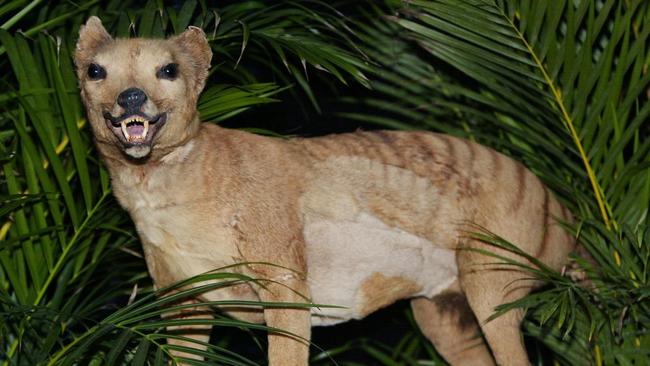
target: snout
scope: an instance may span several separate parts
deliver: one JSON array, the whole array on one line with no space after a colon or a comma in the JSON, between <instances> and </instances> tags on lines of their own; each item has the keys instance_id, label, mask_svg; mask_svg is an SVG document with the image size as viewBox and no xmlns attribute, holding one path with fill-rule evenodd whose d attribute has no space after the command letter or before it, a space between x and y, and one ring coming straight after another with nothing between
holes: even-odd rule
<instances>
[{"instance_id":1,"label":"snout","mask_svg":"<svg viewBox=\"0 0 650 366\"><path fill-rule=\"evenodd\" d=\"M107 110L103 111L103 116L106 122L107 127L112 131L121 143L127 154L139 158L145 156L150 152L154 138L159 129L165 124L167 117L167 113L159 111L156 107L148 98L146 93L141 89L134 87L130 87L119 94L116 99L116 106L112 109L113 113Z\"/></svg>"},{"instance_id":2,"label":"snout","mask_svg":"<svg viewBox=\"0 0 650 366\"><path fill-rule=\"evenodd\" d=\"M144 103L147 101L147 97L144 91L138 88L131 87L127 89L120 93L117 99L117 104L126 110L126 114L134 114L139 112Z\"/></svg>"}]
</instances>

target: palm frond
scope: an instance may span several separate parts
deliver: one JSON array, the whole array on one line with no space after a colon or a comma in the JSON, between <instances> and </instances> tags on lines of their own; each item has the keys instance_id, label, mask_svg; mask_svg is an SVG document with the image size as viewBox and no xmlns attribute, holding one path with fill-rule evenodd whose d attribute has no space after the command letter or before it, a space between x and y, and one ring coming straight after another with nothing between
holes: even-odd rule
<instances>
[{"instance_id":1,"label":"palm frond","mask_svg":"<svg viewBox=\"0 0 650 366\"><path fill-rule=\"evenodd\" d=\"M138 249L136 236L127 216L112 199L108 175L95 154L91 136L84 119L71 55L79 26L90 14L99 12L106 25L118 35L163 36L184 31L189 24L203 26L211 39L217 62L211 75L221 83L210 85L200 99L201 118L219 122L244 112L255 106L278 101L277 97L291 86L291 77L299 83L306 79L307 67L317 67L344 82L354 79L363 82L364 63L348 41L332 43L327 41L335 33L345 40L347 31L325 26L327 22L343 23L334 9L320 4L327 12L316 12L298 3L287 3L269 7L253 1L209 9L203 2L189 1L177 8L163 7L160 2L150 1L141 9L136 2L87 2L82 5L13 1L0 8L0 66L6 71L1 78L5 89L1 96L0 143L0 195L3 201L0 228L0 355L4 365L27 365L80 362L84 364L132 362L136 364L164 363L166 348L155 346L164 344L158 330L170 324L161 323L150 329L139 329L161 313L150 309L143 318L142 308L126 307L126 313L115 309L118 300L127 296L136 282L147 287L149 282ZM130 328L116 328L109 315L130 313ZM277 62L270 76L255 70ZM223 348L209 357L223 364ZM302 89L311 95L315 94L305 82ZM248 324L236 323L236 327L247 328ZM240 360L231 364L251 364ZM120 270L111 270L118 262Z\"/></svg>"},{"instance_id":2,"label":"palm frond","mask_svg":"<svg viewBox=\"0 0 650 366\"><path fill-rule=\"evenodd\" d=\"M650 172L648 126L650 3L642 0L417 0L335 6L319 1L284 2L271 5L257 1L230 2L212 9L203 1L189 0L175 7L151 0L143 6L133 1L92 1L81 4L15 0L0 5L0 65L3 69L0 122L0 353L4 365L81 364L166 364L170 347L163 341L173 320L160 320L158 316L177 297L153 297L130 221L111 198L107 172L99 163L83 116L70 55L79 26L91 14L97 14L117 36L164 36L181 32L190 24L205 28L215 55L210 81L199 105L202 118L220 123L243 113L253 116L260 106L287 97L296 109L304 103L320 108L318 80L328 80L347 107L339 115L352 120L400 129L427 128L475 139L519 159L546 182L577 218L577 224L567 226L590 252L597 266L575 259L589 274L598 291L578 287L565 277L539 266L529 269L550 282L549 288L497 310L501 312L520 307L528 310L524 330L553 352L552 359L565 364L644 364L650 350L648 287ZM428 342L416 330L392 347L368 338L347 341L326 351L317 350L313 361L328 365L330 356L343 357L359 351L378 364L430 364L442 362ZM251 365L255 361L228 352L226 342L208 346L207 357L215 364ZM253 329L246 324L219 318L198 323ZM516 252L516 245L485 234L482 239ZM348 85L372 86L361 95L347 89ZM130 305L127 300L136 283L142 289Z\"/></svg>"},{"instance_id":3,"label":"palm frond","mask_svg":"<svg viewBox=\"0 0 650 366\"><path fill-rule=\"evenodd\" d=\"M647 355L640 346L648 342L646 329L648 319L629 316L645 311L647 305L647 246L649 186L647 125L650 109L646 93L650 85L648 46L650 7L645 1L620 1L416 0L407 2L387 16L390 22L379 20L359 25L363 50L382 66L372 71L373 98L355 98L370 107L381 108L382 113L356 112L347 116L398 128L416 126L435 129L478 140L522 160L553 189L566 206L572 209L579 222L572 230L596 260L597 268L577 259L592 276L598 292L582 289L569 280L540 266L529 268L531 275L551 280L552 284L547 290L500 308L498 314L516 307L529 309L527 328L556 353L557 359L573 364L589 355L594 364L619 362L628 365ZM483 237L500 248L517 252L516 244ZM506 260L505 264L521 267L521 262ZM621 335L635 333L633 342Z\"/></svg>"}]
</instances>

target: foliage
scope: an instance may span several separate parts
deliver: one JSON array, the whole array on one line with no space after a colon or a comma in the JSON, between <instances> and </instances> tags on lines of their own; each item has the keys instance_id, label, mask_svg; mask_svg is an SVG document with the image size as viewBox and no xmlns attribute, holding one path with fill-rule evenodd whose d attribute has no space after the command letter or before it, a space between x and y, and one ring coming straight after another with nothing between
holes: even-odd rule
<instances>
[{"instance_id":1,"label":"foliage","mask_svg":"<svg viewBox=\"0 0 650 366\"><path fill-rule=\"evenodd\" d=\"M39 0L0 1L0 62L3 91L0 95L0 201L0 358L7 365L68 364L163 364L170 346L164 345L165 327L180 321L158 318L161 307L204 287L158 298L150 285L131 222L112 199L108 175L97 158L79 99L71 56L79 25L91 14L98 14L114 35L160 36L181 32L189 23L205 28L215 55L208 87L198 105L203 118L214 122L234 121L243 116L263 116L265 105L281 102L291 107L320 111L325 89L335 89L338 118L398 129L427 128L474 139L521 160L539 176L573 212L577 222L565 224L588 250L596 265L578 259L596 288L583 287L543 266L529 270L550 282L546 288L499 310L523 307L529 311L523 328L535 341L537 363L556 361L565 364L642 364L650 355L648 266L650 261L648 213L650 198L649 120L650 60L650 4L642 0L413 0L333 5L312 1L267 4L260 1L237 1L212 9L202 1L185 1L174 7L150 0L143 8L134 2L43 3ZM326 350L313 349L315 364L355 364L354 350L361 349L375 364L396 365L440 364L440 358L413 325L400 343L387 345L368 338L353 339ZM227 335L210 345L208 357L216 364L249 365L259 361L232 353ZM214 279L212 286L225 286L258 279L239 277L225 270L190 280ZM218 327L246 329L256 339L255 326L219 317L212 322ZM481 238L516 252L517 248L486 232Z\"/></svg>"},{"instance_id":2,"label":"foliage","mask_svg":"<svg viewBox=\"0 0 650 366\"><path fill-rule=\"evenodd\" d=\"M154 299L129 218L112 199L108 174L98 161L83 113L71 56L79 25L91 14L101 10L98 2L90 2L80 6L70 3L37 5L35 0L22 10L23 1L12 1L0 7L3 76L2 113L0 123L2 178L0 194L2 201L0 239L0 358L8 365L121 363L163 363L169 347L160 342L165 326L181 322L173 319L157 320L159 307L176 297ZM365 83L362 60L328 40L335 37L344 41L347 36L329 25L337 22L334 11L321 4L319 13L296 3L270 7L254 1L238 3L213 10L196 1L186 1L180 8L162 7L161 3L151 1L143 8L117 0L102 4L101 20L117 35L159 36L182 31L190 24L202 25L211 38L218 61L212 72L215 78L230 80L230 84L211 83L199 101L200 112L205 120L220 121L234 117L254 106L278 101L273 97L286 89L291 79L300 84L305 95L314 96L303 74L310 66L329 72L342 82L352 79ZM216 362L231 364L252 364L214 344L210 349ZM253 327L230 319L214 321L224 327ZM268 61L269 49L277 55L274 63ZM125 307L130 295L141 299ZM232 282L218 281L215 286L229 286ZM253 72L264 67L261 80ZM273 82L274 75L283 82Z\"/></svg>"},{"instance_id":3,"label":"foliage","mask_svg":"<svg viewBox=\"0 0 650 366\"><path fill-rule=\"evenodd\" d=\"M404 120L478 140L520 159L538 175L574 213L578 224L568 225L593 257L596 265L580 260L595 285L595 291L580 287L567 278L544 268L528 268L534 275L550 282L550 287L513 304L503 306L498 313L517 307L528 309L526 328L530 334L545 343L558 360L571 364L641 364L648 359L649 330L648 267L650 257L648 215L650 188L648 124L650 80L648 42L650 31L650 4L643 1L525 1L453 0L421 1L407 1L395 16L363 26L367 55L384 66L370 78L379 94L356 101L389 112L379 115L351 114L354 118L376 122L391 127L403 127ZM516 252L517 248L488 233L480 236L496 245ZM423 53L413 52L413 42ZM505 261L520 267L521 263Z\"/></svg>"}]
</instances>

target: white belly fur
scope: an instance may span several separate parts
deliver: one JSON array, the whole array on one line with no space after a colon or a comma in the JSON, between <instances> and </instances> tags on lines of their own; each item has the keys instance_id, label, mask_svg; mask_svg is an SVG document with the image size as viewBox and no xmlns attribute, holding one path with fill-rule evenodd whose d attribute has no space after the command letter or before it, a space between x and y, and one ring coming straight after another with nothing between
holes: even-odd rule
<instances>
[{"instance_id":1,"label":"white belly fur","mask_svg":"<svg viewBox=\"0 0 650 366\"><path fill-rule=\"evenodd\" d=\"M365 281L377 273L387 278L407 278L420 286L421 290L413 296L431 297L441 292L454 282L457 277L457 269L454 251L437 247L428 241L399 229L390 227L369 214L361 213L354 222L339 222L311 217L307 218L304 234L307 245L307 252L309 275L308 279L314 303L341 306L345 308L312 308L312 325L327 325L339 323L351 319L359 319L366 315L362 309L369 305L364 303L364 295L361 290Z\"/></svg>"},{"instance_id":2,"label":"white belly fur","mask_svg":"<svg viewBox=\"0 0 650 366\"><path fill-rule=\"evenodd\" d=\"M395 167L378 167L376 163L356 158L339 158L324 163L318 179L307 190L302 198L304 233L308 270L308 279L313 303L341 306L345 308L312 308L312 325L329 325L363 317L372 311L404 296L401 295L431 297L443 291L457 279L458 272L454 251L437 245L426 239L396 227L389 226L365 207L362 182L379 182L384 169L388 169L388 174L409 181L417 181L415 186L422 187L427 199L436 200L438 195L427 180ZM369 282L374 282L374 288L391 287L387 302L381 290L373 296L367 296L365 285ZM392 178L388 190L399 192L401 181ZM400 292L402 283L411 289Z\"/></svg>"}]
</instances>

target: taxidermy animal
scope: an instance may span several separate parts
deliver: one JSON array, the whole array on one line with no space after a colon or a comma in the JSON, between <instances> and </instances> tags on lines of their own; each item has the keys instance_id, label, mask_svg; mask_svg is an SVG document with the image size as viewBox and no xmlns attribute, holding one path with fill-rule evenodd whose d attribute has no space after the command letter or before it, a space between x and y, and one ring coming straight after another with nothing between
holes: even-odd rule
<instances>
[{"instance_id":1,"label":"taxidermy animal","mask_svg":"<svg viewBox=\"0 0 650 366\"><path fill-rule=\"evenodd\" d=\"M222 308L233 317L285 330L292 334L268 333L268 359L271 366L307 365L311 327L361 318L400 299L410 299L415 319L424 334L451 365L529 365L520 330L521 311L511 311L488 322L497 305L523 297L536 285L526 273L493 265L496 259L466 248L486 249L507 257L514 255L467 236L468 223L476 224L510 241L553 268L561 268L576 242L556 221L572 219L540 180L516 161L471 141L428 132L364 131L312 138L276 139L199 122L196 102L205 84L212 53L203 31L195 26L169 39L112 39L97 17L91 17L80 31L75 57L81 92L98 150L110 173L115 196L135 222L151 276L158 288L224 266L246 262L234 269L252 277L270 279L266 287L251 283L209 292L188 301L233 299L331 304L340 308ZM187 327L186 336L206 342L210 333L200 327ZM197 346L171 339L170 344ZM251 263L264 261L278 266ZM180 313L179 317L196 315Z\"/></svg>"}]
</instances>

